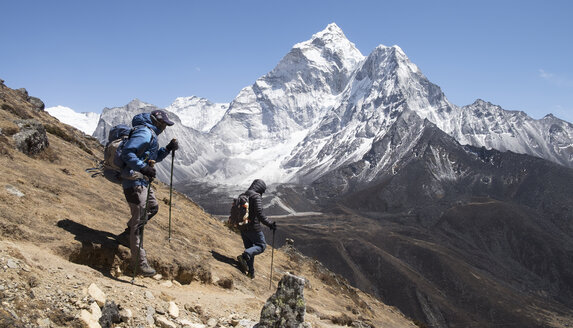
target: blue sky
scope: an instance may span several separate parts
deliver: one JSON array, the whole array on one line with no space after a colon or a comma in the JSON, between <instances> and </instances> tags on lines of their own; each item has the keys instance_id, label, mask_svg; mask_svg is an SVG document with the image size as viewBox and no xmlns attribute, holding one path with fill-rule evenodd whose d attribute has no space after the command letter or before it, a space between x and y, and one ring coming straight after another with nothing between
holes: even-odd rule
<instances>
[{"instance_id":1,"label":"blue sky","mask_svg":"<svg viewBox=\"0 0 573 328\"><path fill-rule=\"evenodd\" d=\"M100 112L105 107L123 106L135 98L162 107L169 106L176 97L196 95L217 102L229 102L244 88L271 70L296 43L307 40L334 21L365 56L379 45L398 45L432 82L439 85L452 103L462 106L480 98L511 110L521 110L537 119L549 113L573 123L573 1L462 1L312 1L235 0L231 1L134 1L122 0L74 1L19 0L3 1L0 12L2 35L0 43L0 76L10 88L26 88L31 95L41 98L48 107L63 105L80 112Z\"/></svg>"}]
</instances>

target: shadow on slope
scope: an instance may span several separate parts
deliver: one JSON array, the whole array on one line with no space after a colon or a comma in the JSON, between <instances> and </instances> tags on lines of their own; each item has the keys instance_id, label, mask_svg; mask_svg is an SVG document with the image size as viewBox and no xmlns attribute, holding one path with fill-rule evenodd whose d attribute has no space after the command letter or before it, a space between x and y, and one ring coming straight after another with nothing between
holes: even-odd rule
<instances>
[{"instance_id":1,"label":"shadow on slope","mask_svg":"<svg viewBox=\"0 0 573 328\"><path fill-rule=\"evenodd\" d=\"M129 253L124 252L120 255L119 248L119 244L116 242L114 234L100 230L96 230L68 219L57 221L57 226L75 235L75 239L81 243L81 247L72 249L68 248L59 250L62 256L67 256L70 261L79 264L87 265L99 271L106 276L111 277L112 268L120 266L116 260L116 255L125 260L129 258Z\"/></svg>"}]
</instances>

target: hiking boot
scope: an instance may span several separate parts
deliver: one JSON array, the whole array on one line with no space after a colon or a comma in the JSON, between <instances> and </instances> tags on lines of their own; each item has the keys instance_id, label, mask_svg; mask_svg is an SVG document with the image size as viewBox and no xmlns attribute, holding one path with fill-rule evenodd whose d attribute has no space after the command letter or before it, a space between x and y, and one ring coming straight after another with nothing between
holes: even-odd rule
<instances>
[{"instance_id":1,"label":"hiking boot","mask_svg":"<svg viewBox=\"0 0 573 328\"><path fill-rule=\"evenodd\" d=\"M127 228L120 234L115 237L116 241L121 245L129 248L130 246L130 232L129 228Z\"/></svg>"},{"instance_id":2,"label":"hiking boot","mask_svg":"<svg viewBox=\"0 0 573 328\"><path fill-rule=\"evenodd\" d=\"M250 270L247 274L247 275L250 279L254 279L255 277L255 273L253 269L251 272Z\"/></svg>"},{"instance_id":3,"label":"hiking boot","mask_svg":"<svg viewBox=\"0 0 573 328\"><path fill-rule=\"evenodd\" d=\"M138 272L139 273L145 277L151 277L155 275L156 274L156 270L155 270L150 266L147 263L140 266Z\"/></svg>"},{"instance_id":4,"label":"hiking boot","mask_svg":"<svg viewBox=\"0 0 573 328\"><path fill-rule=\"evenodd\" d=\"M248 266L247 262L243 256L242 254L238 256L237 255L237 259L239 266L239 268L243 274L246 274L248 270Z\"/></svg>"}]
</instances>

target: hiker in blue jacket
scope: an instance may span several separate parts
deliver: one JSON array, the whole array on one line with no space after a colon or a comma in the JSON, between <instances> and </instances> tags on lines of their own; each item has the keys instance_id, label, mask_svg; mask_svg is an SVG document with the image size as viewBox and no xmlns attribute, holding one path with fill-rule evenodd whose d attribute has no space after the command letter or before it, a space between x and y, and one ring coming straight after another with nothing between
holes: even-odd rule
<instances>
[{"instance_id":1,"label":"hiker in blue jacket","mask_svg":"<svg viewBox=\"0 0 573 328\"><path fill-rule=\"evenodd\" d=\"M245 249L243 253L237 257L240 269L252 279L255 277L254 262L254 257L259 254L263 253L267 246L260 222L267 226L272 230L276 230L276 222L271 221L263 214L262 207L262 195L266 190L266 185L264 181L260 179L255 179L245 193L249 198L249 206L248 211L249 223L239 226L239 228Z\"/></svg>"},{"instance_id":2,"label":"hiker in blue jacket","mask_svg":"<svg viewBox=\"0 0 573 328\"><path fill-rule=\"evenodd\" d=\"M162 133L167 126L171 126L175 123L169 119L167 113L162 110L155 110L150 113L142 113L133 117L132 125L135 129L123 147L122 158L126 165L122 172L122 177L131 177L135 171L137 178L126 178L121 181L125 197L130 208L131 214L127 229L121 234L117 236L117 240L122 244L130 247L132 263L138 272L145 276L153 276L157 272L148 264L145 250L139 247L140 243L140 230L158 211L158 204L153 189L149 187L149 201L148 197L148 187L151 179L156 178L156 170L153 166L153 162L160 162L172 151L177 150L179 146L176 139L172 139L167 146L159 148L157 136ZM147 216L143 215L147 206Z\"/></svg>"}]
</instances>

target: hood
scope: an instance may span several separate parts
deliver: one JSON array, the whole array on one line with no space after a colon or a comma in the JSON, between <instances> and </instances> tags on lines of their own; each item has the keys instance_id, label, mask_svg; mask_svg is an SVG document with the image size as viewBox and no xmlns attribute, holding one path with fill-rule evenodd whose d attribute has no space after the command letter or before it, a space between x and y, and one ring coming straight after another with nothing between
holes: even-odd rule
<instances>
[{"instance_id":1,"label":"hood","mask_svg":"<svg viewBox=\"0 0 573 328\"><path fill-rule=\"evenodd\" d=\"M252 190L260 194L263 194L266 190L266 185L264 181L260 179L255 179L257 180L254 180L248 190Z\"/></svg>"},{"instance_id":2,"label":"hood","mask_svg":"<svg viewBox=\"0 0 573 328\"><path fill-rule=\"evenodd\" d=\"M132 120L132 126L134 127L140 125L145 125L152 129L156 134L157 135L159 135L162 131L159 130L152 122L150 113L141 113L136 115L135 115Z\"/></svg>"}]
</instances>

